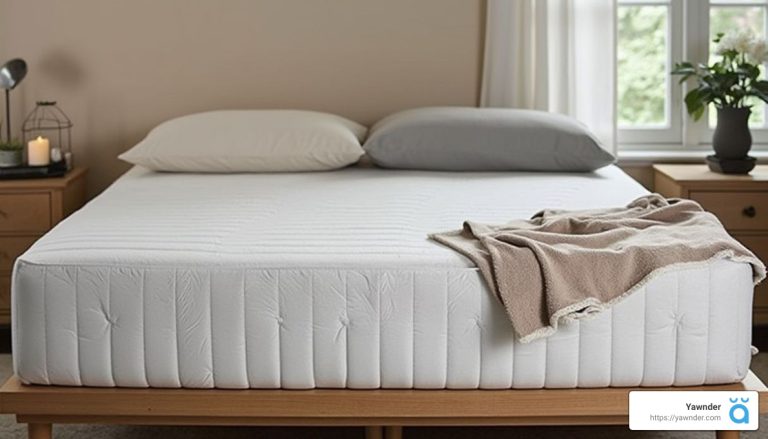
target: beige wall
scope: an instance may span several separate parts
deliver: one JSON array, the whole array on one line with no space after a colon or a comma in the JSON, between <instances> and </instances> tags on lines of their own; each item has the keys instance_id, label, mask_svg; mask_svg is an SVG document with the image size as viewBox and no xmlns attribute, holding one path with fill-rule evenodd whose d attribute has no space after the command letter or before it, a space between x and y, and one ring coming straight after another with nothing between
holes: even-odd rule
<instances>
[{"instance_id":1,"label":"beige wall","mask_svg":"<svg viewBox=\"0 0 768 439\"><path fill-rule=\"evenodd\" d=\"M91 167L90 190L93 195L128 168L114 157L140 140L152 127L169 118L193 112L225 108L298 108L330 111L367 123L402 108L427 105L476 105L478 94L482 39L483 0L23 0L0 0L0 61L19 56L29 61L30 75L14 93L16 128L20 131L21 116L31 110L37 99L55 99L73 120L76 161Z\"/></svg>"}]
</instances>

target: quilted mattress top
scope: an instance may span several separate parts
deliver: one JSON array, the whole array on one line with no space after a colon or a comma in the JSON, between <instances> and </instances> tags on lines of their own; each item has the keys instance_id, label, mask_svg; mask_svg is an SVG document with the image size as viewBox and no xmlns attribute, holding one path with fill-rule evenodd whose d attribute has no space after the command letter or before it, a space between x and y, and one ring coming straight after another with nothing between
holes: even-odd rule
<instances>
[{"instance_id":1,"label":"quilted mattress top","mask_svg":"<svg viewBox=\"0 0 768 439\"><path fill-rule=\"evenodd\" d=\"M267 268L365 268L472 267L470 260L426 238L428 233L459 228L466 219L495 224L530 216L543 208L580 209L623 205L648 191L613 165L590 174L514 173L453 173L352 168L331 172L276 174L189 174L157 173L134 167L101 194L38 241L19 259L32 264L54 265L199 266L247 266Z\"/></svg>"}]
</instances>

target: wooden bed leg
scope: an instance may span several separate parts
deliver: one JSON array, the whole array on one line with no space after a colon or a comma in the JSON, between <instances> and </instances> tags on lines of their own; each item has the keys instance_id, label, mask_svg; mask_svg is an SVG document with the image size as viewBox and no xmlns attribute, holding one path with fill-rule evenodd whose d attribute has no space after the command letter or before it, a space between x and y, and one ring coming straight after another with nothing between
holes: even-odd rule
<instances>
[{"instance_id":1,"label":"wooden bed leg","mask_svg":"<svg viewBox=\"0 0 768 439\"><path fill-rule=\"evenodd\" d=\"M740 435L740 431L728 430L719 430L721 431L716 431L716 439L739 439Z\"/></svg>"},{"instance_id":2,"label":"wooden bed leg","mask_svg":"<svg viewBox=\"0 0 768 439\"><path fill-rule=\"evenodd\" d=\"M365 429L365 439L384 439L384 428L380 426L366 426Z\"/></svg>"},{"instance_id":3,"label":"wooden bed leg","mask_svg":"<svg viewBox=\"0 0 768 439\"><path fill-rule=\"evenodd\" d=\"M402 439L403 435L402 434L402 426L388 426L384 428L384 439ZM726 438L729 439L731 438Z\"/></svg>"},{"instance_id":4,"label":"wooden bed leg","mask_svg":"<svg viewBox=\"0 0 768 439\"><path fill-rule=\"evenodd\" d=\"M40 423L29 423L28 426L28 439L52 439L52 424Z\"/></svg>"}]
</instances>

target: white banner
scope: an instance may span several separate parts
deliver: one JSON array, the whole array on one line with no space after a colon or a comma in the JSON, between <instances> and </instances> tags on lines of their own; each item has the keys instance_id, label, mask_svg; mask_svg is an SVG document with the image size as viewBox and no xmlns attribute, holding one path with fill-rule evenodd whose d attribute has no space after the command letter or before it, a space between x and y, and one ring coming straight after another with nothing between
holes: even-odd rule
<instances>
[{"instance_id":1,"label":"white banner","mask_svg":"<svg viewBox=\"0 0 768 439\"><path fill-rule=\"evenodd\" d=\"M754 391L631 391L629 398L629 426L631 430L758 430L758 393Z\"/></svg>"}]
</instances>

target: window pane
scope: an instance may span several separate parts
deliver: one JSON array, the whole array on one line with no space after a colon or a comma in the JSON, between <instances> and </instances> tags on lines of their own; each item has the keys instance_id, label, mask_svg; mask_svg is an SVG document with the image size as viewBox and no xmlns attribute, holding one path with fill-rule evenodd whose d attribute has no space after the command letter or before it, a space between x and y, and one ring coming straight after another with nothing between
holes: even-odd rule
<instances>
[{"instance_id":1,"label":"window pane","mask_svg":"<svg viewBox=\"0 0 768 439\"><path fill-rule=\"evenodd\" d=\"M756 4L765 3L765 0L711 0L709 4L716 5L726 5L733 4L754 3Z\"/></svg>"},{"instance_id":2,"label":"window pane","mask_svg":"<svg viewBox=\"0 0 768 439\"><path fill-rule=\"evenodd\" d=\"M710 11L710 62L714 62L718 58L714 53L716 44L711 41L715 38L718 33L726 33L735 29L744 29L749 30L756 36L764 38L765 9L761 7L717 7L713 6ZM752 98L748 101L752 106L752 114L750 118L750 125L755 126L763 126L765 118L765 104L757 98ZM716 113L712 107L709 112L709 123L712 128L716 125Z\"/></svg>"},{"instance_id":3,"label":"window pane","mask_svg":"<svg viewBox=\"0 0 768 439\"><path fill-rule=\"evenodd\" d=\"M618 124L624 128L651 127L661 127L668 124L667 107L668 85L668 37L667 32L668 8L664 5L629 5L618 7L617 82L617 95Z\"/></svg>"}]
</instances>

